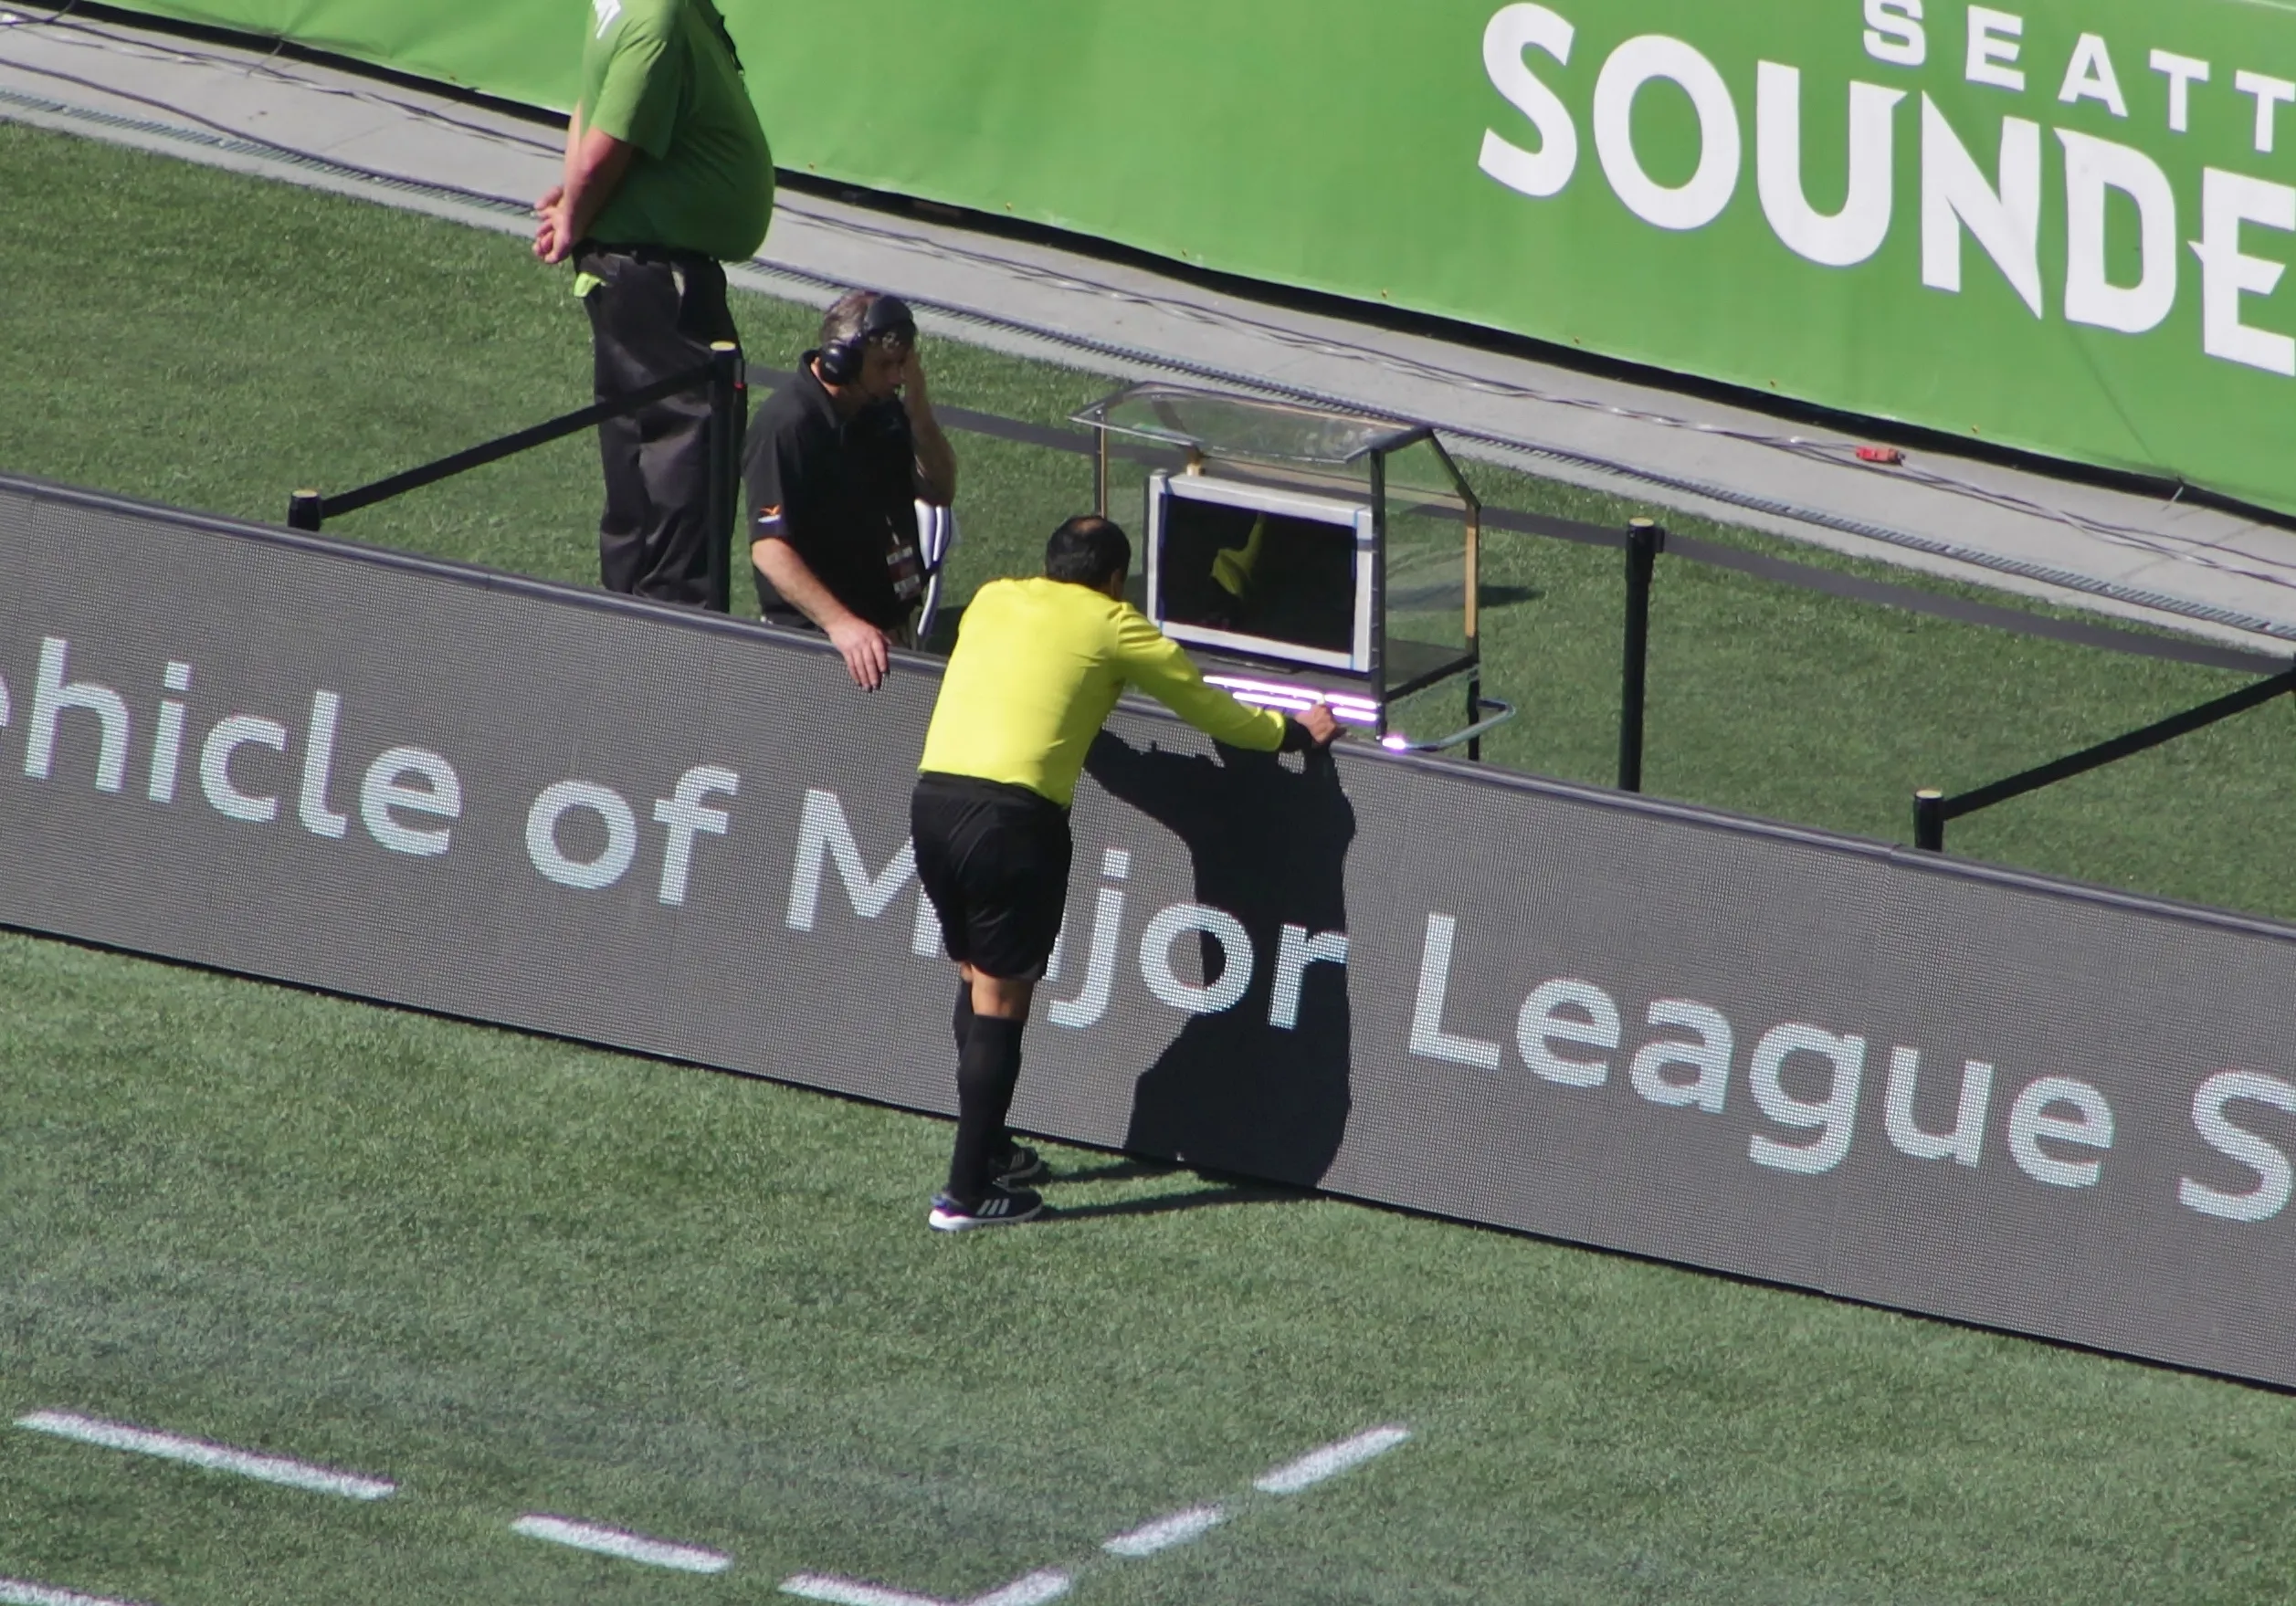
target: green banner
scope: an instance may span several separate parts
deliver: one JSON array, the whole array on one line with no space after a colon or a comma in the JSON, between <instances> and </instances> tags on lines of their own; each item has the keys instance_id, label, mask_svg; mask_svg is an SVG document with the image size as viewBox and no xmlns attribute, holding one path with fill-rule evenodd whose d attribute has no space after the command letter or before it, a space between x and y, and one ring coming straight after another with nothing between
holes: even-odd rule
<instances>
[{"instance_id":1,"label":"green banner","mask_svg":"<svg viewBox=\"0 0 2296 1606\"><path fill-rule=\"evenodd\" d=\"M2296 511L2296 293L2283 282L2296 250L2296 8L2280 0L2005 0L2001 8L1915 0L1776 0L1758 7L1715 7L1710 0L1396 1L1173 0L1149 7L1096 0L727 0L776 155L795 170L1051 224L1216 269L1452 317L1611 356L2098 465L2162 474ZM619 3L219 0L150 8L274 33L538 102L564 104L585 20Z\"/></svg>"},{"instance_id":2,"label":"green banner","mask_svg":"<svg viewBox=\"0 0 2296 1606\"><path fill-rule=\"evenodd\" d=\"M565 109L575 96L587 5L559 0L113 0L123 9L293 40L300 44L530 104Z\"/></svg>"}]
</instances>

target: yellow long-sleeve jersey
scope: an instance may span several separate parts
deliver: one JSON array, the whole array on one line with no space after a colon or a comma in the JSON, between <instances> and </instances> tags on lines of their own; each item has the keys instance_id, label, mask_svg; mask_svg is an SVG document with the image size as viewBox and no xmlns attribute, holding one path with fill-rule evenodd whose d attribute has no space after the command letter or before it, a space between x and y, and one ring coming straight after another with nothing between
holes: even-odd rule
<instances>
[{"instance_id":1,"label":"yellow long-sleeve jersey","mask_svg":"<svg viewBox=\"0 0 2296 1606\"><path fill-rule=\"evenodd\" d=\"M1065 807L1070 805L1088 749L1128 683L1146 693L1218 741L1255 751L1273 751L1282 744L1287 724L1281 713L1250 708L1207 683L1184 652L1133 607L1081 584L1034 577L984 585L965 611L926 737L920 770L1022 785Z\"/></svg>"}]
</instances>

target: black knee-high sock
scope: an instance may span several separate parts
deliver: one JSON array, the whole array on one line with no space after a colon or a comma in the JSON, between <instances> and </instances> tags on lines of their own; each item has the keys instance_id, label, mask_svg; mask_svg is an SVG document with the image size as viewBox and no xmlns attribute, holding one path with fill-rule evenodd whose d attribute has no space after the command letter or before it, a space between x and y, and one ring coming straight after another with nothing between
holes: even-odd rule
<instances>
[{"instance_id":1,"label":"black knee-high sock","mask_svg":"<svg viewBox=\"0 0 2296 1606\"><path fill-rule=\"evenodd\" d=\"M947 1191L959 1203L976 1204L988 1191L988 1170L993 1150L1001 1137L1020 1067L1023 1022L976 1014L961 1053L958 1078L960 1109Z\"/></svg>"},{"instance_id":2,"label":"black knee-high sock","mask_svg":"<svg viewBox=\"0 0 2296 1606\"><path fill-rule=\"evenodd\" d=\"M961 1056L966 1043L972 1023L975 1017L972 1001L972 983L967 980L961 979L952 1020L954 1041Z\"/></svg>"},{"instance_id":3,"label":"black knee-high sock","mask_svg":"<svg viewBox=\"0 0 2296 1606\"><path fill-rule=\"evenodd\" d=\"M953 1037L961 1057L975 1015L972 1001L971 981L961 979L952 1019ZM992 1153L1011 1149L1016 1141L1009 1128L1000 1128L992 1145Z\"/></svg>"}]
</instances>

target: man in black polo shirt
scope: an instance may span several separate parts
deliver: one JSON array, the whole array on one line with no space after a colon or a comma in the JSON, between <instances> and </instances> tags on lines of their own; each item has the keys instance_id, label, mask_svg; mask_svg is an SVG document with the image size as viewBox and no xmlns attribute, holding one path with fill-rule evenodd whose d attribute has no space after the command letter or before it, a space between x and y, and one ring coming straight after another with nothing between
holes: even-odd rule
<instances>
[{"instance_id":1,"label":"man in black polo shirt","mask_svg":"<svg viewBox=\"0 0 2296 1606\"><path fill-rule=\"evenodd\" d=\"M918 551L916 500L948 506L955 490L956 459L932 413L910 310L894 297L856 290L837 300L823 319L820 347L804 353L797 375L758 409L743 450L753 558L763 615L768 622L819 629L830 636L858 687L873 691L889 669L890 646L905 645L928 578Z\"/></svg>"}]
</instances>

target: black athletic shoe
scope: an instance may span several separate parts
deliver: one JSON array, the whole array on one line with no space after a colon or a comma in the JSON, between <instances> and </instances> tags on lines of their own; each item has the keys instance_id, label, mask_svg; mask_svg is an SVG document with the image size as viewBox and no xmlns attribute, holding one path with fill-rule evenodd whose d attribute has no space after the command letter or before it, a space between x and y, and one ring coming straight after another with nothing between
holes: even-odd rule
<instances>
[{"instance_id":1,"label":"black athletic shoe","mask_svg":"<svg viewBox=\"0 0 2296 1606\"><path fill-rule=\"evenodd\" d=\"M944 1192L934 1196L927 1224L938 1232L959 1232L979 1227L1018 1223L1037 1217L1045 1203L1040 1194L1024 1188L1009 1188L994 1181L980 1202L968 1208Z\"/></svg>"},{"instance_id":2,"label":"black athletic shoe","mask_svg":"<svg viewBox=\"0 0 2296 1606\"><path fill-rule=\"evenodd\" d=\"M1008 1186L1034 1182L1048 1175L1048 1169L1037 1150L1027 1145L1013 1142L992 1157L989 1168L990 1176L995 1182Z\"/></svg>"}]
</instances>

